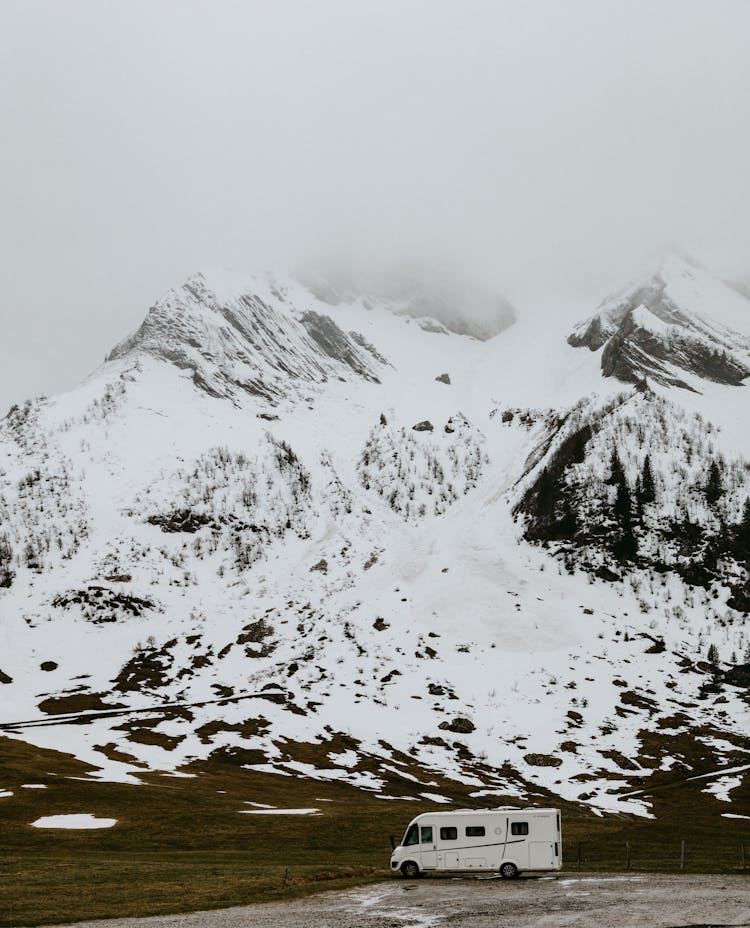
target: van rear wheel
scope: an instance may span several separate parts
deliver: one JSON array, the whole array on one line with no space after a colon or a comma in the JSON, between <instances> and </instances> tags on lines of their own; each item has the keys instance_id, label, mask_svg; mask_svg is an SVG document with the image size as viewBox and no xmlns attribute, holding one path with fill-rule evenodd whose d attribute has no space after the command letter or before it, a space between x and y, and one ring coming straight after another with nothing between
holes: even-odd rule
<instances>
[{"instance_id":1,"label":"van rear wheel","mask_svg":"<svg viewBox=\"0 0 750 928\"><path fill-rule=\"evenodd\" d=\"M503 879L515 879L518 875L518 870L515 864L509 862L503 864L500 868L500 874Z\"/></svg>"},{"instance_id":2,"label":"van rear wheel","mask_svg":"<svg viewBox=\"0 0 750 928\"><path fill-rule=\"evenodd\" d=\"M419 866L413 861L407 861L402 864L401 869L402 876L408 879L413 879L419 877Z\"/></svg>"}]
</instances>

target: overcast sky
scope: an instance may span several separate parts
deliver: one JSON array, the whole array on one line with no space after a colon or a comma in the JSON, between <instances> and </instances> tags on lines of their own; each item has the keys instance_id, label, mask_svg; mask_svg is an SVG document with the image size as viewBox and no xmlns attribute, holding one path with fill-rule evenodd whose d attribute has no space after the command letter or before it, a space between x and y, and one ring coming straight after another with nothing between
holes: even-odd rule
<instances>
[{"instance_id":1,"label":"overcast sky","mask_svg":"<svg viewBox=\"0 0 750 928\"><path fill-rule=\"evenodd\" d=\"M366 255L379 262L438 254L500 286L523 311L554 311L555 301L579 293L585 315L590 292L628 279L672 241L723 270L750 270L750 2L746 0L589 0L487 0L241 0L86 0L0 0L0 415L13 401L70 387L99 363L107 350L137 324L158 294L204 265L247 270L292 266L318 257Z\"/></svg>"}]
</instances>

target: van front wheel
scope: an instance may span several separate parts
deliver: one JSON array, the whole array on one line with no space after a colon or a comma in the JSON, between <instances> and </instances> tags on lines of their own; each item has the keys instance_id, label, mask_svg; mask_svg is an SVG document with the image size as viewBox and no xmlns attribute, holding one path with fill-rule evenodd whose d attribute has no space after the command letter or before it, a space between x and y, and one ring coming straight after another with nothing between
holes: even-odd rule
<instances>
[{"instance_id":1,"label":"van front wheel","mask_svg":"<svg viewBox=\"0 0 750 928\"><path fill-rule=\"evenodd\" d=\"M407 861L402 864L401 869L402 876L408 879L413 879L419 877L419 866L413 861Z\"/></svg>"},{"instance_id":2,"label":"van front wheel","mask_svg":"<svg viewBox=\"0 0 750 928\"><path fill-rule=\"evenodd\" d=\"M508 862L503 864L500 868L500 874L503 879L512 879L518 877L518 870L516 866L512 863Z\"/></svg>"}]
</instances>

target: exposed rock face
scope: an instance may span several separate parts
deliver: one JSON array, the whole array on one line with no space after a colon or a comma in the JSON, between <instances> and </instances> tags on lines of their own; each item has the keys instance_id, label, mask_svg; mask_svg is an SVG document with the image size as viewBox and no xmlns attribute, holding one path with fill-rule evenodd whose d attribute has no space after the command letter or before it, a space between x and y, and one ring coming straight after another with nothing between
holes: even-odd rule
<instances>
[{"instance_id":1,"label":"exposed rock face","mask_svg":"<svg viewBox=\"0 0 750 928\"><path fill-rule=\"evenodd\" d=\"M309 335L324 355L335 361L346 364L353 371L366 379L377 382L377 378L373 374L367 362L355 346L351 337L342 331L331 318L309 310L302 315L301 320Z\"/></svg>"},{"instance_id":2,"label":"exposed rock face","mask_svg":"<svg viewBox=\"0 0 750 928\"><path fill-rule=\"evenodd\" d=\"M700 269L684 263L679 266L674 258L647 282L605 302L594 316L577 326L567 341L573 347L588 347L592 352L602 349L601 366L603 376L616 378L625 382L638 382L647 377L659 384L700 391L700 380L737 386L750 374L750 337L694 310L690 304L702 282ZM728 287L719 288L714 280L712 298L728 302L733 312L733 321L743 321L738 301L747 304L746 334L750 329L750 302Z\"/></svg>"},{"instance_id":3,"label":"exposed rock face","mask_svg":"<svg viewBox=\"0 0 750 928\"><path fill-rule=\"evenodd\" d=\"M192 381L203 392L216 397L234 398L242 394L254 396L273 404L292 390L294 382L321 383L333 378L344 379L352 375L377 382L377 365L386 360L361 336L346 333L329 317L311 310L301 311L287 302L284 292L267 279L258 278L250 291L247 282L220 287L221 295L201 273L190 278L183 286L169 292L153 306L137 331L114 348L107 360L145 353L169 362L192 373Z\"/></svg>"}]
</instances>

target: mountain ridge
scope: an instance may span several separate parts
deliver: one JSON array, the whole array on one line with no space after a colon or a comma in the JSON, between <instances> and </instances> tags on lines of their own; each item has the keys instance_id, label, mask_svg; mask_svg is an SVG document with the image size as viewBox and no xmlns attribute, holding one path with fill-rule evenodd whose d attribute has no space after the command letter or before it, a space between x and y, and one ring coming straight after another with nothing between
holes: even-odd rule
<instances>
[{"instance_id":1,"label":"mountain ridge","mask_svg":"<svg viewBox=\"0 0 750 928\"><path fill-rule=\"evenodd\" d=\"M567 346L562 325L541 333L520 321L489 341L428 329L382 304L323 305L301 284L262 279L238 329L220 312L247 295L247 284L234 278L170 294L148 326L114 350L107 363L76 390L60 398L17 406L0 424L0 566L8 583L1 588L3 722L12 736L65 750L98 768L100 777L136 782L141 770L189 771L218 756L252 769L345 781L382 794L387 768L404 769L399 756L420 767L424 785L435 771L499 798L529 797L540 791L602 810L650 814L648 795L627 795L680 764L741 764L750 746L734 729L748 715L743 687L732 684L748 643L747 615L729 604L732 584L744 583L740 561L696 585L671 563L609 560L615 495L634 497L643 465L637 427L652 427L667 451L653 463L659 502L648 502L653 538L671 517L664 488L673 485L672 463L698 476L724 454L725 521L735 523L743 505L745 464L732 458L742 423L734 386L710 381L694 392L659 383L634 389L601 374L599 356ZM529 537L532 516L523 500L545 469L554 473L552 505L570 508L580 496L587 536L575 529L558 538ZM705 490L702 481L684 499L698 528L719 525L719 509L694 504ZM303 322L307 313L330 319L341 353L330 353ZM588 421L596 435L561 456L560 447ZM613 444L624 464L620 487L608 482ZM701 440L668 445L678 423ZM217 328L204 344L195 327L206 315ZM139 712L157 712L146 736ZM278 365L279 352L296 365L292 375ZM706 663L708 644L715 645L719 663ZM133 716L107 715L120 702ZM697 413L720 424L698 425ZM85 725L69 714L86 710Z\"/></svg>"}]
</instances>

